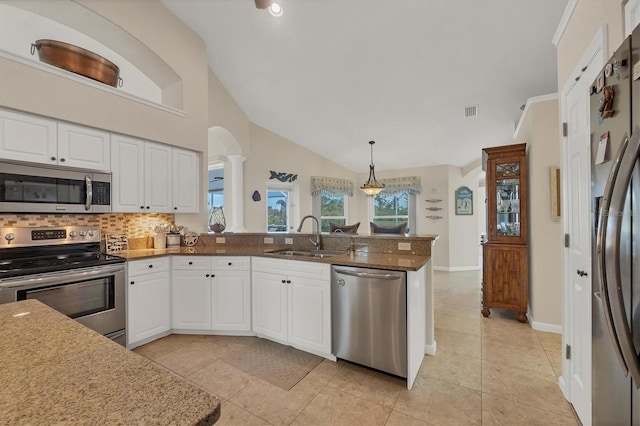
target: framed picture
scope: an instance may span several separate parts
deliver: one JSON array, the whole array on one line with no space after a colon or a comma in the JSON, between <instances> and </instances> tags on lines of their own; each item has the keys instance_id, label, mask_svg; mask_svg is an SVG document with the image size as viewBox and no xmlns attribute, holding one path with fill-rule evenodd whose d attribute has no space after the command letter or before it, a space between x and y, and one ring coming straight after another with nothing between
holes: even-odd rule
<instances>
[{"instance_id":1,"label":"framed picture","mask_svg":"<svg viewBox=\"0 0 640 426\"><path fill-rule=\"evenodd\" d=\"M461 186L455 191L456 215L473 215L473 192L469 188L465 186Z\"/></svg>"}]
</instances>

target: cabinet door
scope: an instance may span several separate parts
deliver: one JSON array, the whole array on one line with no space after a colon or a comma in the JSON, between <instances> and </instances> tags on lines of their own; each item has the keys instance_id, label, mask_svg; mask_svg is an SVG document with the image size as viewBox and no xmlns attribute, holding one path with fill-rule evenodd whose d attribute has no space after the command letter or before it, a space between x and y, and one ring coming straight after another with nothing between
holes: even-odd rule
<instances>
[{"instance_id":1,"label":"cabinet door","mask_svg":"<svg viewBox=\"0 0 640 426\"><path fill-rule=\"evenodd\" d=\"M172 297L171 301L172 311L172 325L174 329L207 330L211 329L211 305L212 279L209 272L202 271L176 270L172 274Z\"/></svg>"},{"instance_id":2,"label":"cabinet door","mask_svg":"<svg viewBox=\"0 0 640 426\"><path fill-rule=\"evenodd\" d=\"M283 342L287 342L287 290L286 277L282 275L260 272L255 272L252 277L252 295L253 305L252 309L253 319L253 331L257 333Z\"/></svg>"},{"instance_id":3,"label":"cabinet door","mask_svg":"<svg viewBox=\"0 0 640 426\"><path fill-rule=\"evenodd\" d=\"M168 272L161 272L149 274L132 276L128 279L127 337L128 345L170 330L170 281Z\"/></svg>"},{"instance_id":4,"label":"cabinet door","mask_svg":"<svg viewBox=\"0 0 640 426\"><path fill-rule=\"evenodd\" d=\"M249 271L215 271L214 274L212 297L212 309L213 321L212 330L251 331L251 275Z\"/></svg>"},{"instance_id":5,"label":"cabinet door","mask_svg":"<svg viewBox=\"0 0 640 426\"><path fill-rule=\"evenodd\" d=\"M157 143L145 142L144 166L145 212L162 212L166 213L173 212L172 203L172 174L171 147Z\"/></svg>"},{"instance_id":6,"label":"cabinet door","mask_svg":"<svg viewBox=\"0 0 640 426\"><path fill-rule=\"evenodd\" d=\"M111 171L110 164L110 133L82 126L65 123L58 123L58 164L63 165L101 171Z\"/></svg>"},{"instance_id":7,"label":"cabinet door","mask_svg":"<svg viewBox=\"0 0 640 426\"><path fill-rule=\"evenodd\" d=\"M112 135L111 140L112 196L112 208L113 212L144 212L144 141L119 135Z\"/></svg>"},{"instance_id":8,"label":"cabinet door","mask_svg":"<svg viewBox=\"0 0 640 426\"><path fill-rule=\"evenodd\" d=\"M527 309L528 274L527 259L527 247L522 245L512 245L504 244L498 245L484 244L484 254L483 299L484 306L513 310L525 314Z\"/></svg>"},{"instance_id":9,"label":"cabinet door","mask_svg":"<svg viewBox=\"0 0 640 426\"><path fill-rule=\"evenodd\" d=\"M172 159L173 165L172 169L173 175L172 191L173 211L176 213L197 213L199 210L200 176L197 152L176 148L172 148Z\"/></svg>"},{"instance_id":10,"label":"cabinet door","mask_svg":"<svg viewBox=\"0 0 640 426\"><path fill-rule=\"evenodd\" d=\"M13 160L46 164L57 164L57 121L0 109L0 158Z\"/></svg>"},{"instance_id":11,"label":"cabinet door","mask_svg":"<svg viewBox=\"0 0 640 426\"><path fill-rule=\"evenodd\" d=\"M300 348L307 348L330 354L331 350L331 318L330 295L330 280L306 278L294 276L288 277L291 282L288 286L289 307L288 316L288 339L290 343Z\"/></svg>"}]
</instances>

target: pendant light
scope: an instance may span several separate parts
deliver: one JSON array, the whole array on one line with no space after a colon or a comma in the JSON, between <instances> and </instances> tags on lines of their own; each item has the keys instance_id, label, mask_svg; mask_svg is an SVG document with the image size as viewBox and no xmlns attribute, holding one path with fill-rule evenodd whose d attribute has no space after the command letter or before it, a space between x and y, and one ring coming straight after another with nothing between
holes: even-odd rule
<instances>
[{"instance_id":1,"label":"pendant light","mask_svg":"<svg viewBox=\"0 0 640 426\"><path fill-rule=\"evenodd\" d=\"M371 147L371 161L368 180L363 184L360 188L365 194L371 196L376 195L385 189L385 185L380 183L376 180L375 175L373 156L373 146L375 143L374 141L370 141L369 143Z\"/></svg>"}]
</instances>

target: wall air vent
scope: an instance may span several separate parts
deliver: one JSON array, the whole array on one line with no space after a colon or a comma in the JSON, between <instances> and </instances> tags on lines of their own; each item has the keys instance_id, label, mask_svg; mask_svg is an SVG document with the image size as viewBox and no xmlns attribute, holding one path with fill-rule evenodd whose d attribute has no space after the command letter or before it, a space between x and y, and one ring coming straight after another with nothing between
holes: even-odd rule
<instances>
[{"instance_id":1,"label":"wall air vent","mask_svg":"<svg viewBox=\"0 0 640 426\"><path fill-rule=\"evenodd\" d=\"M465 107L465 118L474 117L478 116L478 112L479 106L478 104L474 105L473 105Z\"/></svg>"}]
</instances>

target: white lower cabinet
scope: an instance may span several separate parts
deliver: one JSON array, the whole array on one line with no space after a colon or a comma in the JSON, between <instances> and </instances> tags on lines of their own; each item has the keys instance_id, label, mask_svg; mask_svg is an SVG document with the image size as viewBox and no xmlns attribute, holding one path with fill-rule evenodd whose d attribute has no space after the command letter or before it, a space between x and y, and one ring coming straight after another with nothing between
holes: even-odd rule
<instances>
[{"instance_id":1,"label":"white lower cabinet","mask_svg":"<svg viewBox=\"0 0 640 426\"><path fill-rule=\"evenodd\" d=\"M253 331L259 335L321 355L331 356L331 346L330 265L320 263L255 257L252 262L253 324Z\"/></svg>"},{"instance_id":2,"label":"white lower cabinet","mask_svg":"<svg viewBox=\"0 0 640 426\"><path fill-rule=\"evenodd\" d=\"M173 256L172 263L172 327L176 330L240 331L244 332L251 331L251 296L250 257L186 256Z\"/></svg>"},{"instance_id":3,"label":"white lower cabinet","mask_svg":"<svg viewBox=\"0 0 640 426\"><path fill-rule=\"evenodd\" d=\"M167 334L171 327L170 312L170 286L169 257L131 261L127 263L127 347L132 348L148 342L162 335Z\"/></svg>"}]
</instances>

